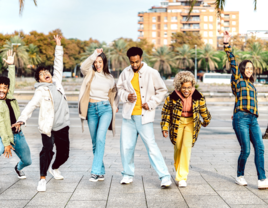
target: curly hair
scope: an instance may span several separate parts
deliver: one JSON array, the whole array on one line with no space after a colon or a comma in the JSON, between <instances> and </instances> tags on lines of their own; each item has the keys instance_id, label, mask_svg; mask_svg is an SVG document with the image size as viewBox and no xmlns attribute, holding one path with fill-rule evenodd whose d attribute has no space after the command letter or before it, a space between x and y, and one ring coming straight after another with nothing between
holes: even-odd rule
<instances>
[{"instance_id":1,"label":"curly hair","mask_svg":"<svg viewBox=\"0 0 268 208\"><path fill-rule=\"evenodd\" d=\"M38 69L35 70L35 75L34 76L36 81L39 82L39 75L40 71L45 70L49 71L53 77L53 72L50 68L49 66L40 66L36 68Z\"/></svg>"},{"instance_id":2,"label":"curly hair","mask_svg":"<svg viewBox=\"0 0 268 208\"><path fill-rule=\"evenodd\" d=\"M176 90L179 91L180 91L182 85L187 82L192 82L193 87L194 87L196 83L194 75L191 72L187 71L182 71L178 73L177 73L174 79L173 85Z\"/></svg>"}]
</instances>

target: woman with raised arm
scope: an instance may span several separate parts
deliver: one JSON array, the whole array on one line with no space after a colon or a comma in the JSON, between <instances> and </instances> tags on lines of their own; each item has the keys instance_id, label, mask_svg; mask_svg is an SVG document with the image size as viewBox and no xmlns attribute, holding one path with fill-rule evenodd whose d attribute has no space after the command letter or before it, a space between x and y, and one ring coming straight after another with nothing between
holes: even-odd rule
<instances>
[{"instance_id":1,"label":"woman with raised arm","mask_svg":"<svg viewBox=\"0 0 268 208\"><path fill-rule=\"evenodd\" d=\"M257 170L258 178L258 189L268 189L268 181L266 178L264 164L264 146L261 131L257 120L258 116L258 110L257 91L254 85L254 81L253 74L254 68L253 63L249 60L245 60L241 62L238 67L229 42L231 37L227 31L224 34L224 49L228 57L231 67L232 75L231 79L231 83L232 91L235 97L235 102L233 120L233 128L236 134L239 143L241 147L240 155L238 159L237 176L235 182L239 185L244 186L248 185L244 177L244 171L247 160L250 153L250 141L252 142L255 152L255 165Z\"/></svg>"},{"instance_id":2,"label":"woman with raised arm","mask_svg":"<svg viewBox=\"0 0 268 208\"><path fill-rule=\"evenodd\" d=\"M79 115L81 119L82 123L82 130L84 130L83 125L83 121L87 120L90 133L92 141L93 151L94 157L91 172L91 177L88 181L96 182L100 180L104 180L105 169L103 161L106 137L107 130L113 130L113 135L115 135L115 114L118 110L117 106L119 101L117 97L117 90L115 85L115 81L108 68L107 58L103 52L103 49L96 49L94 53L83 62L81 66L81 71L84 77L79 96Z\"/></svg>"}]
</instances>

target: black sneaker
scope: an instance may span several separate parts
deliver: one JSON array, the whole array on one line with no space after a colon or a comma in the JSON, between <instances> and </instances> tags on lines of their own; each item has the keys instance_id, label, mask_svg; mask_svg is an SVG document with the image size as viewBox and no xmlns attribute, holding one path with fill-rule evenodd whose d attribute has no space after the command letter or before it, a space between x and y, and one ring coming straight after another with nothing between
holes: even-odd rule
<instances>
[{"instance_id":1,"label":"black sneaker","mask_svg":"<svg viewBox=\"0 0 268 208\"><path fill-rule=\"evenodd\" d=\"M15 167L15 171L17 174L19 179L26 179L26 176L23 171L17 169L18 163Z\"/></svg>"},{"instance_id":2,"label":"black sneaker","mask_svg":"<svg viewBox=\"0 0 268 208\"><path fill-rule=\"evenodd\" d=\"M98 180L103 181L104 181L105 178L104 175L99 175L99 176Z\"/></svg>"},{"instance_id":3,"label":"black sneaker","mask_svg":"<svg viewBox=\"0 0 268 208\"><path fill-rule=\"evenodd\" d=\"M99 178L99 176L94 174L91 174L91 178L88 180L92 182L97 182Z\"/></svg>"}]
</instances>

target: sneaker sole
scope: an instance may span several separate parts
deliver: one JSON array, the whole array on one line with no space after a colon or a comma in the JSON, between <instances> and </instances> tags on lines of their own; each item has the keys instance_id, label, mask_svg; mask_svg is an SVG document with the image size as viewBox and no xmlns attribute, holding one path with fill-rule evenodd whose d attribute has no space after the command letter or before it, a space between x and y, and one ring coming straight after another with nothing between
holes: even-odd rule
<instances>
[{"instance_id":1,"label":"sneaker sole","mask_svg":"<svg viewBox=\"0 0 268 208\"><path fill-rule=\"evenodd\" d=\"M92 182L97 182L98 180L99 179L94 179L90 178L89 181Z\"/></svg>"},{"instance_id":2,"label":"sneaker sole","mask_svg":"<svg viewBox=\"0 0 268 208\"><path fill-rule=\"evenodd\" d=\"M123 185L126 185L132 183L133 181L129 182L119 182Z\"/></svg>"},{"instance_id":3,"label":"sneaker sole","mask_svg":"<svg viewBox=\"0 0 268 208\"><path fill-rule=\"evenodd\" d=\"M259 190L264 190L268 189L268 187L258 187Z\"/></svg>"},{"instance_id":4,"label":"sneaker sole","mask_svg":"<svg viewBox=\"0 0 268 208\"><path fill-rule=\"evenodd\" d=\"M98 181L104 181L105 179L104 178L100 179L99 177Z\"/></svg>"},{"instance_id":5,"label":"sneaker sole","mask_svg":"<svg viewBox=\"0 0 268 208\"><path fill-rule=\"evenodd\" d=\"M65 178L61 177L63 178L59 178L55 177L51 169L49 169L50 174L55 178L53 179L59 180L63 180Z\"/></svg>"},{"instance_id":6,"label":"sneaker sole","mask_svg":"<svg viewBox=\"0 0 268 208\"><path fill-rule=\"evenodd\" d=\"M46 188L45 190L39 190L37 189L38 192L46 192Z\"/></svg>"},{"instance_id":7,"label":"sneaker sole","mask_svg":"<svg viewBox=\"0 0 268 208\"><path fill-rule=\"evenodd\" d=\"M161 188L165 189L166 188L170 187L170 186L172 183L168 184L161 185Z\"/></svg>"},{"instance_id":8,"label":"sneaker sole","mask_svg":"<svg viewBox=\"0 0 268 208\"><path fill-rule=\"evenodd\" d=\"M25 176L18 176L18 178L22 180L28 178Z\"/></svg>"},{"instance_id":9,"label":"sneaker sole","mask_svg":"<svg viewBox=\"0 0 268 208\"><path fill-rule=\"evenodd\" d=\"M247 184L241 184L237 182L234 182L238 185L243 186L247 186Z\"/></svg>"}]
</instances>

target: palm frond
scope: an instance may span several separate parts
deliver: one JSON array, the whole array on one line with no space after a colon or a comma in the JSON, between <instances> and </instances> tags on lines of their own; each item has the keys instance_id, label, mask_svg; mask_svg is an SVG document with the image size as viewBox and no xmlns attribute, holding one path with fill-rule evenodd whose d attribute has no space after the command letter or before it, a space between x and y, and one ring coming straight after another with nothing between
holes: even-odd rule
<instances>
[{"instance_id":1,"label":"palm frond","mask_svg":"<svg viewBox=\"0 0 268 208\"><path fill-rule=\"evenodd\" d=\"M19 12L21 15L24 7L24 1L26 0L19 0L19 6L20 10L19 8ZM37 5L37 0L33 0L33 1L35 5L36 7Z\"/></svg>"}]
</instances>

